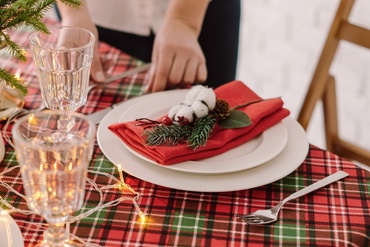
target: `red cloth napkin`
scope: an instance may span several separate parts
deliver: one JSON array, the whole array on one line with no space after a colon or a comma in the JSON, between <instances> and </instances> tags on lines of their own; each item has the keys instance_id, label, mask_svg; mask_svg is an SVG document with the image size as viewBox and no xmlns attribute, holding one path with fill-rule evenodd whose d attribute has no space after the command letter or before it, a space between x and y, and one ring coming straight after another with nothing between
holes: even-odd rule
<instances>
[{"instance_id":1,"label":"red cloth napkin","mask_svg":"<svg viewBox=\"0 0 370 247\"><path fill-rule=\"evenodd\" d=\"M146 146L144 137L142 135L144 130L142 126L135 126L136 121L112 124L108 128L113 132L126 144L136 151L160 164L169 165L190 160L198 160L217 155L236 147L250 140L277 123L289 115L289 111L283 107L283 101L279 98L269 100L257 103L238 109L243 111L252 119L252 125L243 128L231 129L224 129L216 125L211 136L208 140L206 146L200 148L194 151L190 149L184 144L173 146ZM217 98L226 100L231 107L261 98L250 89L242 81L233 81L219 87L214 90Z\"/></svg>"}]
</instances>

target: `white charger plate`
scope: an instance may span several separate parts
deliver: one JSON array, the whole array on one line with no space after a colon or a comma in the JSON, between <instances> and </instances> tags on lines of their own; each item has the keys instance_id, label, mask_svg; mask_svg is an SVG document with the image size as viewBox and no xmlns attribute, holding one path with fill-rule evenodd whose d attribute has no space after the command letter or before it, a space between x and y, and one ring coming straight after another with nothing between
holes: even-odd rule
<instances>
[{"instance_id":1,"label":"white charger plate","mask_svg":"<svg viewBox=\"0 0 370 247\"><path fill-rule=\"evenodd\" d=\"M281 152L287 143L288 137L287 131L284 124L280 122L265 131L255 138L239 146L221 154L205 159L194 161L187 161L171 165L166 165L164 168L187 172L210 174L232 172L244 170L260 165L273 158ZM175 90L142 96L140 101L128 108L126 105L119 106L120 112L122 113L117 122L125 122L134 120L143 117L155 120L168 113L170 108L184 101L186 93L190 90ZM149 158L141 154L122 142L128 150L138 157L156 165L162 166Z\"/></svg>"},{"instance_id":2,"label":"white charger plate","mask_svg":"<svg viewBox=\"0 0 370 247\"><path fill-rule=\"evenodd\" d=\"M0 208L0 242L1 240L0 246L3 247L7 247L24 246L24 242L23 237L20 230L18 226L12 217L8 214L3 214L2 215L3 209Z\"/></svg>"},{"instance_id":3,"label":"white charger plate","mask_svg":"<svg viewBox=\"0 0 370 247\"><path fill-rule=\"evenodd\" d=\"M308 140L305 132L298 122L291 117L287 117L282 121L286 127L288 134L288 139L285 148L274 158L261 165L253 168L235 172L216 174L204 174L190 173L168 169L162 166L154 165L138 157L125 148L120 139L108 129L108 126L118 121L122 113L121 107L112 110L104 117L98 127L97 136L98 143L103 153L112 163L116 165L120 164L125 172L140 179L159 185L171 188L182 190L202 192L219 192L234 191L253 188L268 184L285 177L299 167L304 160L307 154L309 146ZM143 97L136 97L122 104L128 109L128 108L142 100Z\"/></svg>"}]
</instances>

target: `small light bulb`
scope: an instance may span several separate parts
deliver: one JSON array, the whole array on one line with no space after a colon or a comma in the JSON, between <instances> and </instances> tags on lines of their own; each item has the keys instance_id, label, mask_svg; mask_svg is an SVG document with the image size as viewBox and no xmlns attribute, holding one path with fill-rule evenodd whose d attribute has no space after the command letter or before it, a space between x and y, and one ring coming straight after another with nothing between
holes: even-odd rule
<instances>
[{"instance_id":1,"label":"small light bulb","mask_svg":"<svg viewBox=\"0 0 370 247\"><path fill-rule=\"evenodd\" d=\"M19 80L20 78L20 70L18 69L15 73L14 75L15 79ZM21 51L21 53L22 53L22 52Z\"/></svg>"},{"instance_id":2,"label":"small light bulb","mask_svg":"<svg viewBox=\"0 0 370 247\"><path fill-rule=\"evenodd\" d=\"M122 168L121 164L118 164L117 167L119 174L120 179L122 183L124 183L124 179L123 175Z\"/></svg>"},{"instance_id":3,"label":"small light bulb","mask_svg":"<svg viewBox=\"0 0 370 247\"><path fill-rule=\"evenodd\" d=\"M143 212L139 212L138 214L140 218L140 220L143 224L144 223L146 222L146 216Z\"/></svg>"},{"instance_id":4,"label":"small light bulb","mask_svg":"<svg viewBox=\"0 0 370 247\"><path fill-rule=\"evenodd\" d=\"M28 123L31 125L35 125L36 124L36 120L35 119L34 114L30 114L28 118Z\"/></svg>"}]
</instances>

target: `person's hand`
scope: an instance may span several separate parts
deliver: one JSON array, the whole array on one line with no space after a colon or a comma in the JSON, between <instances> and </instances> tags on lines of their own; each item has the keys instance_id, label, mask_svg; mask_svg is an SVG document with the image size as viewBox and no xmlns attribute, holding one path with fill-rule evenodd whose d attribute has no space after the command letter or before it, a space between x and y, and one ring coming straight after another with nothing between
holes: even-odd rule
<instances>
[{"instance_id":1,"label":"person's hand","mask_svg":"<svg viewBox=\"0 0 370 247\"><path fill-rule=\"evenodd\" d=\"M178 87L183 87L190 84L204 82L207 77L207 72L205 58L197 39L198 38L196 33L192 28L180 21L173 20L163 24L163 25L156 36L154 43L152 58L152 63L148 88L147 87L147 92L155 92Z\"/></svg>"},{"instance_id":2,"label":"person's hand","mask_svg":"<svg viewBox=\"0 0 370 247\"><path fill-rule=\"evenodd\" d=\"M96 27L89 18L82 18L66 17L62 19L62 25L65 26L77 26L88 30L93 33L96 39L95 44L93 59L91 66L90 74L92 79L97 82L104 82L106 78L106 73L108 69L112 66L113 62L113 60L109 60L103 61L100 56L99 54L98 45L99 40L98 37L98 32Z\"/></svg>"}]
</instances>

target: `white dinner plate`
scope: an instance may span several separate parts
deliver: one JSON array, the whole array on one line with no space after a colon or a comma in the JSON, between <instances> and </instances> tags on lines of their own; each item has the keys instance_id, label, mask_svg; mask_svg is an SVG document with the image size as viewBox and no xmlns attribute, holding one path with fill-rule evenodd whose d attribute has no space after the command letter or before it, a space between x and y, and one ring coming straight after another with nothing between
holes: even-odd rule
<instances>
[{"instance_id":1,"label":"white dinner plate","mask_svg":"<svg viewBox=\"0 0 370 247\"><path fill-rule=\"evenodd\" d=\"M287 142L288 136L286 128L284 124L280 122L265 131L255 138L239 146L221 154L205 159L194 161L187 161L171 165L166 165L165 168L186 172L202 173L207 174L233 172L248 169L260 165L274 157L283 150ZM128 108L125 104L119 106L119 111L122 113L117 122L127 122L143 117L155 120L167 114L170 108L184 101L186 93L190 90L176 90L142 96L140 101ZM157 163L153 160L141 154L122 142L125 147L135 155L155 165L164 166Z\"/></svg>"},{"instance_id":2,"label":"white dinner plate","mask_svg":"<svg viewBox=\"0 0 370 247\"><path fill-rule=\"evenodd\" d=\"M0 208L0 246L3 247L7 247L24 246L24 242L23 237L20 230L18 226L14 220L9 214L5 213L5 215L3 209Z\"/></svg>"},{"instance_id":3,"label":"white dinner plate","mask_svg":"<svg viewBox=\"0 0 370 247\"><path fill-rule=\"evenodd\" d=\"M122 113L122 109L115 108L104 117L98 127L97 136L97 140L100 147L105 156L115 165L120 164L125 172L140 179L159 185L175 189L202 192L219 192L234 191L253 188L268 184L285 177L299 167L304 160L307 154L309 146L306 133L296 120L290 117L285 118L283 121L286 127L288 134L288 139L285 148L274 158L259 166L252 168L236 172L217 174L203 174L189 173L165 168L165 167L154 165L140 158L133 154L126 148L122 145L122 141L112 132L108 128L108 126L118 121ZM142 100L142 97L136 97L122 104L128 109L131 106Z\"/></svg>"}]
</instances>

